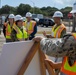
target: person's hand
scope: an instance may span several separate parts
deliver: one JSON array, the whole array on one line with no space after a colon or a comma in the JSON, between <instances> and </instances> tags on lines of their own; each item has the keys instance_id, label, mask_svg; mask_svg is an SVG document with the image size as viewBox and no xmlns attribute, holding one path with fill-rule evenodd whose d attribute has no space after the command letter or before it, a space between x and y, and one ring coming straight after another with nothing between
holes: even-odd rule
<instances>
[{"instance_id":1,"label":"person's hand","mask_svg":"<svg viewBox=\"0 0 76 75\"><path fill-rule=\"evenodd\" d=\"M37 42L40 42L43 37L39 36L35 37L32 39Z\"/></svg>"},{"instance_id":2,"label":"person's hand","mask_svg":"<svg viewBox=\"0 0 76 75\"><path fill-rule=\"evenodd\" d=\"M46 36L46 32L44 30L43 35Z\"/></svg>"},{"instance_id":3,"label":"person's hand","mask_svg":"<svg viewBox=\"0 0 76 75\"><path fill-rule=\"evenodd\" d=\"M49 59L45 59L45 62L48 62L50 66L54 69L60 69L62 65L62 62L56 62L56 63L53 61Z\"/></svg>"}]
</instances>

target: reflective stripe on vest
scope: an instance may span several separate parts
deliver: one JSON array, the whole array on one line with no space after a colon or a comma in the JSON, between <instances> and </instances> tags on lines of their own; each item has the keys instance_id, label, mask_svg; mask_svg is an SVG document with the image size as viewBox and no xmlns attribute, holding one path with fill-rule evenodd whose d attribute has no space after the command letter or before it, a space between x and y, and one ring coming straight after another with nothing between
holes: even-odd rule
<instances>
[{"instance_id":1,"label":"reflective stripe on vest","mask_svg":"<svg viewBox=\"0 0 76 75\"><path fill-rule=\"evenodd\" d=\"M30 34L34 31L34 27L36 24L36 22L34 21L30 21L29 26L28 25L26 20L25 25L27 31L28 29L27 33L28 31L28 34Z\"/></svg>"},{"instance_id":2,"label":"reflective stripe on vest","mask_svg":"<svg viewBox=\"0 0 76 75\"><path fill-rule=\"evenodd\" d=\"M23 29L23 34L22 32L15 24L17 34L16 35L17 39L19 40L23 40L27 39L27 31L26 33L24 26Z\"/></svg>"},{"instance_id":3,"label":"reflective stripe on vest","mask_svg":"<svg viewBox=\"0 0 76 75\"><path fill-rule=\"evenodd\" d=\"M72 65L74 66L71 66L69 65L67 57L64 57L64 58L61 69L62 72L67 75L76 75L76 62Z\"/></svg>"},{"instance_id":4,"label":"reflective stripe on vest","mask_svg":"<svg viewBox=\"0 0 76 75\"><path fill-rule=\"evenodd\" d=\"M7 39L11 39L11 31L12 31L12 28L13 26L12 27L9 24L6 24L6 37ZM14 24L13 24L14 25Z\"/></svg>"},{"instance_id":5,"label":"reflective stripe on vest","mask_svg":"<svg viewBox=\"0 0 76 75\"><path fill-rule=\"evenodd\" d=\"M59 25L54 31L54 29L56 25L54 25L54 27L52 29L52 36L56 38L60 38L62 30L67 28L62 24L63 25Z\"/></svg>"},{"instance_id":6,"label":"reflective stripe on vest","mask_svg":"<svg viewBox=\"0 0 76 75\"><path fill-rule=\"evenodd\" d=\"M11 39L11 35L10 37L11 33L11 28L9 24L6 26L6 37L7 39Z\"/></svg>"}]
</instances>

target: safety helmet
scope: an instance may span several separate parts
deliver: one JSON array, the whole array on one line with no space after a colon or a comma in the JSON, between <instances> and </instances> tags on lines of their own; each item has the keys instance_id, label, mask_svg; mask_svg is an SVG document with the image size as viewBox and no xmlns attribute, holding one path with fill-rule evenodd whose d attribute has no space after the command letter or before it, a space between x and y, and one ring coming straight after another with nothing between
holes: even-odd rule
<instances>
[{"instance_id":1,"label":"safety helmet","mask_svg":"<svg viewBox=\"0 0 76 75\"><path fill-rule=\"evenodd\" d=\"M23 21L27 20L26 19L26 17L23 17Z\"/></svg>"},{"instance_id":2,"label":"safety helmet","mask_svg":"<svg viewBox=\"0 0 76 75\"><path fill-rule=\"evenodd\" d=\"M15 18L14 14L10 14L8 18Z\"/></svg>"},{"instance_id":3,"label":"safety helmet","mask_svg":"<svg viewBox=\"0 0 76 75\"><path fill-rule=\"evenodd\" d=\"M32 17L32 14L29 12L27 12L26 15L26 17Z\"/></svg>"},{"instance_id":4,"label":"safety helmet","mask_svg":"<svg viewBox=\"0 0 76 75\"><path fill-rule=\"evenodd\" d=\"M15 17L15 21L22 20L23 22L23 19L21 15L16 15Z\"/></svg>"},{"instance_id":5,"label":"safety helmet","mask_svg":"<svg viewBox=\"0 0 76 75\"><path fill-rule=\"evenodd\" d=\"M63 15L60 11L56 11L53 16L54 17L63 17Z\"/></svg>"},{"instance_id":6,"label":"safety helmet","mask_svg":"<svg viewBox=\"0 0 76 75\"><path fill-rule=\"evenodd\" d=\"M72 10L70 13L76 13L76 1L73 5Z\"/></svg>"}]
</instances>

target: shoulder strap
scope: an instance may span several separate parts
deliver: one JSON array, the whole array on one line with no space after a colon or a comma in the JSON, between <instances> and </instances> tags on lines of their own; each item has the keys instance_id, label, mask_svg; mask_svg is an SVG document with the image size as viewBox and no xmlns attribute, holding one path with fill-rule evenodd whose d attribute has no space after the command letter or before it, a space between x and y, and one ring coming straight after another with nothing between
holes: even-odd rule
<instances>
[{"instance_id":1,"label":"shoulder strap","mask_svg":"<svg viewBox=\"0 0 76 75\"><path fill-rule=\"evenodd\" d=\"M14 24L13 28L19 35L19 31L17 26L15 25Z\"/></svg>"}]
</instances>

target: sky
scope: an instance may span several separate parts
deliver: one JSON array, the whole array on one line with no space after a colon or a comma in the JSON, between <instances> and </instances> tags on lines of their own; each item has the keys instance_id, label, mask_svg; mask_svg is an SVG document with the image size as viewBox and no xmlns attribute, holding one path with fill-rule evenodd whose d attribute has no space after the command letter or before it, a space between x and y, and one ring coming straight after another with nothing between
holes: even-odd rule
<instances>
[{"instance_id":1,"label":"sky","mask_svg":"<svg viewBox=\"0 0 76 75\"><path fill-rule=\"evenodd\" d=\"M58 8L59 9L66 8L64 7L68 6L72 7L74 2L76 1L76 0L0 0L0 7L4 6L5 5L13 6L14 7L19 6L19 4L23 3L24 4L28 4L33 7L37 7L42 8L40 7L45 7L49 6Z\"/></svg>"}]
</instances>

